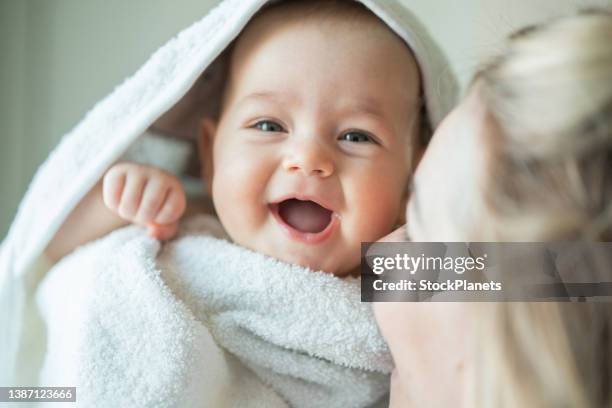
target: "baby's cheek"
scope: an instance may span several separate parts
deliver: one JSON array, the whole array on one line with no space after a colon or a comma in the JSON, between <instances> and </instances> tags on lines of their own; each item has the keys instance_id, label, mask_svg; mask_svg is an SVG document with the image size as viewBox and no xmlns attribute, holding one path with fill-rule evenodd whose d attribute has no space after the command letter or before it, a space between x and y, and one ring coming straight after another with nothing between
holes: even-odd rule
<instances>
[{"instance_id":1,"label":"baby's cheek","mask_svg":"<svg viewBox=\"0 0 612 408\"><path fill-rule=\"evenodd\" d=\"M263 195L265 182L256 166L252 166L246 161L234 161L230 162L218 162L220 171L215 173L213 180L213 200L218 214L225 227L234 240L239 241L249 234L263 222L265 215L263 209L264 199Z\"/></svg>"},{"instance_id":2,"label":"baby's cheek","mask_svg":"<svg viewBox=\"0 0 612 408\"><path fill-rule=\"evenodd\" d=\"M376 241L389 233L395 226L399 219L402 196L397 190L383 183L376 187L373 183L370 188L365 189L358 194L355 200L356 204L356 221L358 224L359 235L362 237L361 241Z\"/></svg>"}]
</instances>

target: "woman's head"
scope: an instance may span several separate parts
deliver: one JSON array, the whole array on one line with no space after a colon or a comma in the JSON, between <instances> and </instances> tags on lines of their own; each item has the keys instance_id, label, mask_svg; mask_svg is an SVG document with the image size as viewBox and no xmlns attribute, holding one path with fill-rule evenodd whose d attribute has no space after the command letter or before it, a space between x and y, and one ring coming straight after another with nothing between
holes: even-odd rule
<instances>
[{"instance_id":1,"label":"woman's head","mask_svg":"<svg viewBox=\"0 0 612 408\"><path fill-rule=\"evenodd\" d=\"M504 52L476 76L465 99L438 129L414 176L414 188L407 210L407 235L413 241L549 241L571 239L612 240L612 14L605 12L589 12L523 30L511 37ZM424 405L439 402L420 399L414 395L439 396L435 393L437 378L445 379L445 384L461 384L451 389L472 406L574 406L597 407L610 405L612 311L607 304L513 303L479 304L380 304L375 309L382 333L388 339L398 372L393 382L399 391L392 400L405 405L401 395L410 396ZM446 354L456 357L451 359L439 358L440 348L435 341L421 341L426 330L437 338L460 340L444 342ZM435 373L419 384L430 383L431 389L412 387L420 372ZM420 371L418 362L429 362ZM420 326L421 330L404 330Z\"/></svg>"},{"instance_id":2,"label":"woman's head","mask_svg":"<svg viewBox=\"0 0 612 408\"><path fill-rule=\"evenodd\" d=\"M486 134L489 153L487 180L483 185L482 202L486 221L483 239L507 241L546 241L582 239L600 241L612 241L612 14L607 12L589 12L556 21L543 26L524 29L512 37L504 54L483 70L475 79L475 87L494 124L494 129ZM501 303L479 308L483 323L480 338L487 332L487 340L481 342L481 360L476 369L476 381L482 380L488 392L475 392L475 399L488 406L564 406L601 407L610 405L612 312L606 303L508 303ZM609 262L605 271L587 271L583 273L609 274Z\"/></svg>"},{"instance_id":3,"label":"woman's head","mask_svg":"<svg viewBox=\"0 0 612 408\"><path fill-rule=\"evenodd\" d=\"M596 239L610 238L612 222L612 94L612 15L604 12L591 12L520 31L511 37L505 51L477 75L464 102L441 125L415 176L414 198L408 208L408 235L415 240L519 240L530 241L582 237ZM431 216L435 212L443 214L441 205L449 206L448 217ZM430 183L435 177L440 182Z\"/></svg>"},{"instance_id":4,"label":"woman's head","mask_svg":"<svg viewBox=\"0 0 612 408\"><path fill-rule=\"evenodd\" d=\"M492 222L493 236L503 239L535 240L583 238L608 241L612 234L612 14L593 12L561 20L544 27L524 30L513 36L506 54L481 73L476 80L480 85L481 95L499 129L491 134L492 158L488 185L484 191Z\"/></svg>"}]
</instances>

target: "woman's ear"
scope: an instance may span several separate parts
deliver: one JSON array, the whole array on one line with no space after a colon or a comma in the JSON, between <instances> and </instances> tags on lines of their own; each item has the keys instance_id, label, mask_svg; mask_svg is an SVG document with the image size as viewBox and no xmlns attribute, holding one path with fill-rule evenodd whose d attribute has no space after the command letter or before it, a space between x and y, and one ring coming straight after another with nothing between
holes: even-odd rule
<instances>
[{"instance_id":1,"label":"woman's ear","mask_svg":"<svg viewBox=\"0 0 612 408\"><path fill-rule=\"evenodd\" d=\"M201 174L202 180L206 183L206 187L209 194L211 194L213 175L213 143L217 127L217 122L211 118L204 118L201 122L197 140L198 154L201 164Z\"/></svg>"}]
</instances>

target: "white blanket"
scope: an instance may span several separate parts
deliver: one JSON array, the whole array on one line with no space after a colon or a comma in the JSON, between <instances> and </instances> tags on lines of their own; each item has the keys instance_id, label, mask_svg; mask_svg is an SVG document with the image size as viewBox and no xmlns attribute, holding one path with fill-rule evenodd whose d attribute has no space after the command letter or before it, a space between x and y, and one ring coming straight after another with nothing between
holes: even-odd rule
<instances>
[{"instance_id":1,"label":"white blanket","mask_svg":"<svg viewBox=\"0 0 612 408\"><path fill-rule=\"evenodd\" d=\"M278 261L212 236L222 234L211 217L197 216L185 222L178 239L162 246L138 227L127 227L83 247L57 264L47 275L39 287L36 297L47 326L48 348L39 381L47 385L76 385L78 407L97 407L367 407L379 401L388 392L388 377L392 364L385 343L379 334L369 305L361 303L359 280L355 278L342 279Z\"/></svg>"}]
</instances>

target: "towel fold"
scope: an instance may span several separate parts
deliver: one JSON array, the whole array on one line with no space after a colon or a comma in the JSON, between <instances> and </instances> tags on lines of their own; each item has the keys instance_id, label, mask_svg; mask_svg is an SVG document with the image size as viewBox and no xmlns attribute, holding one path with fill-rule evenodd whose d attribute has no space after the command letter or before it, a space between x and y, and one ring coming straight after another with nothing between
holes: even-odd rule
<instances>
[{"instance_id":1,"label":"towel fold","mask_svg":"<svg viewBox=\"0 0 612 408\"><path fill-rule=\"evenodd\" d=\"M48 385L76 385L78 406L114 407L119 406L142 407L369 407L386 396L392 362L386 346L378 331L369 305L360 303L360 286L357 278L339 279L332 275L288 264L235 245L221 238L222 232L215 220L207 216L195 216L184 222L177 239L163 245L148 236L143 229L133 226L122 229L79 249L56 265L40 284L36 297L48 334L48 348L40 376L41 383Z\"/></svg>"}]
</instances>

